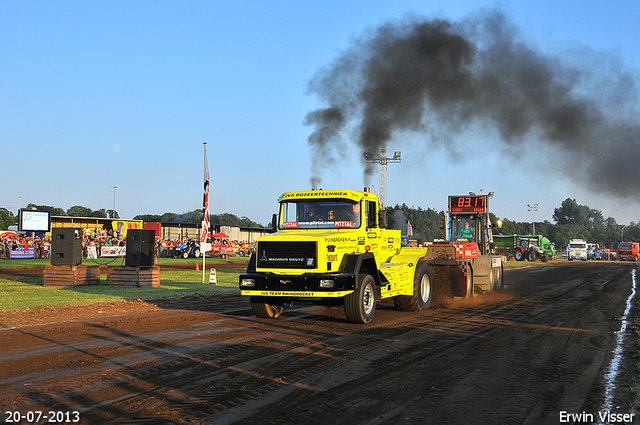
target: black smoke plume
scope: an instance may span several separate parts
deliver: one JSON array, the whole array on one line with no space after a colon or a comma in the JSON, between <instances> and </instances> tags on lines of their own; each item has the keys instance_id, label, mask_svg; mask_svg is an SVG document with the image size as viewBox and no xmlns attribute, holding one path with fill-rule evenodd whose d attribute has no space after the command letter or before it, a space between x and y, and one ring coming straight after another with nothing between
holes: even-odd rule
<instances>
[{"instance_id":1,"label":"black smoke plume","mask_svg":"<svg viewBox=\"0 0 640 425\"><path fill-rule=\"evenodd\" d=\"M636 184L640 155L640 127L638 119L638 94L636 77L624 69L617 58L585 48L572 48L563 57L543 54L521 39L519 32L499 10L484 11L457 22L444 19L428 19L415 16L381 25L365 32L329 66L319 71L309 83L308 91L327 106L308 113L305 123L315 129L308 140L313 152L312 186L317 187L324 169L334 163L337 149L353 140L361 153L369 152L376 156L397 133L409 131L424 135L425 145L455 151L456 137L465 131L479 129L497 134L504 152L516 153L526 144L535 143L540 154L547 157L567 176L578 176L587 187L622 198L640 196L640 184ZM365 164L365 185L376 168L370 164Z\"/></svg>"}]
</instances>

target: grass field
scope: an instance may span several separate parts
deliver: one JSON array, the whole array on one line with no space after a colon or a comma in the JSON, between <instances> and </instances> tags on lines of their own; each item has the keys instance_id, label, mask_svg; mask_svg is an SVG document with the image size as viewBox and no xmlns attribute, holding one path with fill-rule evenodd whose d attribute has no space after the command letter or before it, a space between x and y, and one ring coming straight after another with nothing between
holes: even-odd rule
<instances>
[{"instance_id":1,"label":"grass field","mask_svg":"<svg viewBox=\"0 0 640 425\"><path fill-rule=\"evenodd\" d=\"M159 259L159 264L180 264L193 266L193 270L175 271L161 271L159 287L133 288L106 285L106 275L102 274L100 285L66 288L43 287L43 276L23 278L0 279L0 311L17 310L64 305L82 304L123 300L146 300L158 298L225 291L234 291L238 293L238 276L245 271L246 258L232 258L229 262L238 264L238 268L216 268L217 285L209 285L209 269L205 273L205 283L203 284L203 272L196 270L195 264L202 265L202 259ZM0 269L31 267L42 267L50 264L50 260L6 260L0 262ZM225 261L221 259L206 258L207 269ZM94 263L84 259L83 265L108 264L109 260L101 259ZM122 258L120 260L109 265L123 265Z\"/></svg>"}]
</instances>

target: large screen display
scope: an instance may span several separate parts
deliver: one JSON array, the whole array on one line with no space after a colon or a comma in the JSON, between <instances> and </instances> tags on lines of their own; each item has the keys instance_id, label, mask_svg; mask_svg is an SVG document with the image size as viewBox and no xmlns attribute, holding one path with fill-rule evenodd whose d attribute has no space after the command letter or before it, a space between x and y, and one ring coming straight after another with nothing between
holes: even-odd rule
<instances>
[{"instance_id":1,"label":"large screen display","mask_svg":"<svg viewBox=\"0 0 640 425\"><path fill-rule=\"evenodd\" d=\"M51 223L50 217L50 213L45 211L20 210L19 219L19 231L45 232L49 232Z\"/></svg>"}]
</instances>

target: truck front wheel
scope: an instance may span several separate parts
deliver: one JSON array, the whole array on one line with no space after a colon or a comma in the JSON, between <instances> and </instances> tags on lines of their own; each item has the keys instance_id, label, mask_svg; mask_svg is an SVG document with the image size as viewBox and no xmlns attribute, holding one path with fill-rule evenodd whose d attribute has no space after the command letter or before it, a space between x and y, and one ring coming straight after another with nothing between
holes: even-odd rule
<instances>
[{"instance_id":1,"label":"truck front wheel","mask_svg":"<svg viewBox=\"0 0 640 425\"><path fill-rule=\"evenodd\" d=\"M376 306L374 280L371 275L366 274L359 276L355 291L345 297L344 304L344 308L347 319L353 323L366 324L370 322L373 318Z\"/></svg>"},{"instance_id":2,"label":"truck front wheel","mask_svg":"<svg viewBox=\"0 0 640 425\"><path fill-rule=\"evenodd\" d=\"M272 304L270 299L265 297L251 297L251 306L254 313L257 317L262 318L270 318L274 319L278 317L283 310L283 304Z\"/></svg>"},{"instance_id":3,"label":"truck front wheel","mask_svg":"<svg viewBox=\"0 0 640 425\"><path fill-rule=\"evenodd\" d=\"M396 309L404 311L417 311L429 309L431 303L432 297L431 277L429 268L427 264L422 262L419 262L416 268L414 279L414 292L412 296L398 296L394 297L394 302Z\"/></svg>"}]
</instances>

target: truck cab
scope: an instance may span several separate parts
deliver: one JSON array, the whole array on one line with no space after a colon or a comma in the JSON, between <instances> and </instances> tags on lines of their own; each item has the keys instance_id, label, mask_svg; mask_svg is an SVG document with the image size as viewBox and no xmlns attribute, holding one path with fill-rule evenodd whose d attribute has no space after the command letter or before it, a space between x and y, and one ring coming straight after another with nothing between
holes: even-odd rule
<instances>
[{"instance_id":1,"label":"truck cab","mask_svg":"<svg viewBox=\"0 0 640 425\"><path fill-rule=\"evenodd\" d=\"M339 267L345 255L371 253L382 262L399 252L401 246L400 231L378 228L378 204L376 195L366 192L344 191L321 191L286 192L279 199L279 210L276 233L261 238L257 254L257 271L279 268L282 274L297 274L304 270L314 270L322 272L335 272ZM303 250L297 255L279 255L275 247L281 242L286 243L295 240L307 247L308 253L304 254Z\"/></svg>"},{"instance_id":2,"label":"truck cab","mask_svg":"<svg viewBox=\"0 0 640 425\"><path fill-rule=\"evenodd\" d=\"M621 242L618 244L617 257L621 262L626 260L631 261L638 261L640 258L639 243L635 242Z\"/></svg>"}]
</instances>

